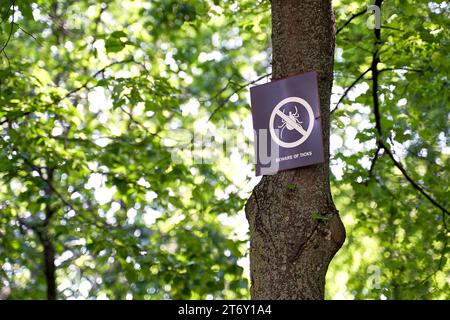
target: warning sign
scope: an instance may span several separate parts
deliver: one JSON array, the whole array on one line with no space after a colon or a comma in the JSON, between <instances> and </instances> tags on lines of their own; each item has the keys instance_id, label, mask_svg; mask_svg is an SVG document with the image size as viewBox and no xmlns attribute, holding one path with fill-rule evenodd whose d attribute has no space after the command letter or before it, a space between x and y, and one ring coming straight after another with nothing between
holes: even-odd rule
<instances>
[{"instance_id":1,"label":"warning sign","mask_svg":"<svg viewBox=\"0 0 450 320\"><path fill-rule=\"evenodd\" d=\"M324 161L321 122L317 81L317 73L309 72L250 88L251 96L253 126L255 133L255 141L256 175L262 175L273 174L279 171L316 164Z\"/></svg>"}]
</instances>

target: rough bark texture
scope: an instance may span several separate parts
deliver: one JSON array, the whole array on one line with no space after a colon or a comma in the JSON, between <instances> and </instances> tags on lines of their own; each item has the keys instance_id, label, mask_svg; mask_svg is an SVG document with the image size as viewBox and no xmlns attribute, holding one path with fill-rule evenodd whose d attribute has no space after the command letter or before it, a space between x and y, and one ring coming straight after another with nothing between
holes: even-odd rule
<instances>
[{"instance_id":1,"label":"rough bark texture","mask_svg":"<svg viewBox=\"0 0 450 320\"><path fill-rule=\"evenodd\" d=\"M55 250L53 245L48 235L48 229L42 230L35 230L40 241L43 247L43 261L44 273L46 282L47 290L47 300L56 300L57 298L56 278L55 255ZM46 228L46 226L43 227Z\"/></svg>"},{"instance_id":2,"label":"rough bark texture","mask_svg":"<svg viewBox=\"0 0 450 320\"><path fill-rule=\"evenodd\" d=\"M47 300L56 300L57 296L56 289L56 270L54 262L55 260L55 251L53 246L50 240L47 239L43 241L44 249L44 268L47 286Z\"/></svg>"},{"instance_id":3,"label":"rough bark texture","mask_svg":"<svg viewBox=\"0 0 450 320\"><path fill-rule=\"evenodd\" d=\"M246 215L250 226L251 248L250 246L251 294L253 299L323 299L326 273L329 263L345 240L345 230L331 197L329 181L329 104L333 79L333 61L335 38L334 17L330 0L272 0L272 11L273 79L279 79L301 72L317 71L321 109L325 160L323 164L285 171L272 176L264 176L261 181L255 188L245 207Z\"/></svg>"}]
</instances>

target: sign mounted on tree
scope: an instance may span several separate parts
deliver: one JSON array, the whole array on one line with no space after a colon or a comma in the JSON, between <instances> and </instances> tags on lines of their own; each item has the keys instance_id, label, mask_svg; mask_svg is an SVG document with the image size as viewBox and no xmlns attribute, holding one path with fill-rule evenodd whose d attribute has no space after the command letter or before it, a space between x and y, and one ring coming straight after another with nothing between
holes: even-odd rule
<instances>
[{"instance_id":1,"label":"sign mounted on tree","mask_svg":"<svg viewBox=\"0 0 450 320\"><path fill-rule=\"evenodd\" d=\"M316 71L298 75L270 82L266 84L255 86L250 89L252 109L253 125L255 133L255 147L256 175L266 175L273 174L279 171L320 163L324 161L322 134L318 90Z\"/></svg>"}]
</instances>

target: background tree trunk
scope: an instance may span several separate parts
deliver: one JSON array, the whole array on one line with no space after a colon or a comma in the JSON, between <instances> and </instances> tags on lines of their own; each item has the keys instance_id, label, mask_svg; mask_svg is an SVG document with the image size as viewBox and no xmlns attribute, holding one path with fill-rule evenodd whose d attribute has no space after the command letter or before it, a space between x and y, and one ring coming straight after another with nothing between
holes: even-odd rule
<instances>
[{"instance_id":1,"label":"background tree trunk","mask_svg":"<svg viewBox=\"0 0 450 320\"><path fill-rule=\"evenodd\" d=\"M331 197L329 181L329 104L333 79L333 62L335 39L334 17L331 0L272 0L272 11L273 80L299 73L313 70L318 72L318 78L325 156L325 163L292 170L284 171L272 176L264 176L261 181L255 188L245 207L246 215L250 225L250 239L251 294L253 299L323 299L326 273L329 263L345 240L345 230Z\"/></svg>"}]
</instances>

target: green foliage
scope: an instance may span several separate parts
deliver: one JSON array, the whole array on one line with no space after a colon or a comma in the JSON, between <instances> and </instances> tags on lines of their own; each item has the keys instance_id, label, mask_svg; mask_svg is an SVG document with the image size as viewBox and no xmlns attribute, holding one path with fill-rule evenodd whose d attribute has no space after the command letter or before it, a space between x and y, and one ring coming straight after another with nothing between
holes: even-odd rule
<instances>
[{"instance_id":1,"label":"green foliage","mask_svg":"<svg viewBox=\"0 0 450 320\"><path fill-rule=\"evenodd\" d=\"M0 49L6 44L0 58L0 298L45 298L46 282L43 270L43 239L50 239L55 249L58 298L248 298L248 282L242 267L248 244L226 220L245 222L242 213L252 172L249 157L222 159L209 154L213 161L197 164L191 156L193 130L207 125L217 130L222 125L239 128L250 115L245 84L270 72L270 1L145 1L141 0L105 1L27 0L0 6ZM371 171L370 164L377 148L372 103L371 75L369 71L360 81L353 97L346 97L332 117L332 193L347 229L347 241L330 266L327 284L328 298L449 298L448 231L442 213L410 185L388 156L381 151ZM337 36L334 90L347 87L370 67L376 46L380 49L379 82L383 135L410 176L440 203L448 209L448 73L448 4L422 1L386 1L383 7L382 43L376 45L365 14L353 19ZM366 9L367 3L345 0L335 1L337 27L342 26L352 14ZM186 143L187 151L174 152L178 141ZM232 131L224 139L236 139L242 133ZM298 186L287 185L287 192L294 192ZM242 181L235 178L245 170ZM313 218L321 221L324 217L319 214Z\"/></svg>"},{"instance_id":2,"label":"green foliage","mask_svg":"<svg viewBox=\"0 0 450 320\"><path fill-rule=\"evenodd\" d=\"M375 157L377 134L372 106L372 75L370 71L354 88L355 98L345 98L332 118L333 136L343 138L343 145L335 147L333 163L342 163L343 176L333 175L333 197L340 211L347 229L347 242L331 264L327 279L335 284L329 284L328 297L371 299L448 299L449 288L448 239L448 216L412 187L385 152L381 151ZM337 36L336 74L335 87L347 88L357 77L370 67L374 51L379 47L379 88L381 123L384 138L410 177L448 211L449 190L448 186L449 154L447 143L448 128L448 79L449 67L447 62L449 49L448 4L442 1L384 1L381 9L382 19L381 44L375 44L374 31L368 27L366 14L353 19ZM355 13L364 11L368 4L345 0L336 3L337 27L341 26ZM346 291L340 287L345 284Z\"/></svg>"},{"instance_id":3,"label":"green foliage","mask_svg":"<svg viewBox=\"0 0 450 320\"><path fill-rule=\"evenodd\" d=\"M266 4L256 7L250 2L229 2L220 7L209 1L106 1L60 1L50 4L46 1L22 1L11 10L2 4L1 44L5 42L14 15L14 33L1 57L0 110L1 129L0 152L0 287L9 288L8 298L45 298L45 281L42 264L43 243L38 235L49 238L55 248L58 292L60 298L94 297L125 298L130 295L134 298L240 298L248 296L248 283L238 262L246 253L246 243L235 236L232 228L219 219L220 214L234 215L241 210L246 194L231 192L221 199L214 196L233 184L225 167L214 164L197 164L187 158L181 163L173 162L171 141L174 128L193 129L197 119L208 116L217 105L215 100L229 95L233 87L216 96L228 80L241 83L249 67L248 57L266 49L266 35L259 35L259 29L244 31L239 22L257 17L250 10L268 8ZM245 95L243 91L234 103L225 100L216 120L229 117L229 111L244 101ZM200 97L209 101L200 106L197 117L184 113L182 107ZM201 56L214 51L221 52L221 56L212 60ZM242 40L235 45L221 44L238 38ZM256 18L268 20L268 11ZM257 64L253 67L259 72L265 67Z\"/></svg>"}]
</instances>

